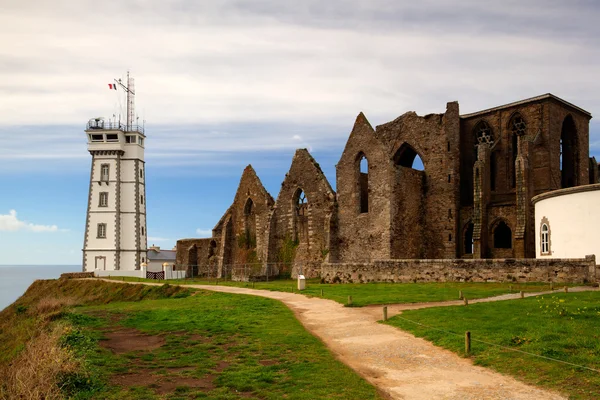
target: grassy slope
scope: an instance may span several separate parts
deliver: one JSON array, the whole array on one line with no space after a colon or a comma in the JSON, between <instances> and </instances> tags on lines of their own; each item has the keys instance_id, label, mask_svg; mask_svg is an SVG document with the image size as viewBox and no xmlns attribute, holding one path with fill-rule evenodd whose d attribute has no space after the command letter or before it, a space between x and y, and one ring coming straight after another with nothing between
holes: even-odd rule
<instances>
[{"instance_id":1,"label":"grassy slope","mask_svg":"<svg viewBox=\"0 0 600 400\"><path fill-rule=\"evenodd\" d=\"M103 304L115 301L138 301L144 299L154 299L177 296L186 296L190 290L179 287L168 285L160 287L147 287L132 285L116 285L104 282L99 282L64 280L36 280L24 294L11 305L0 312L0 365L4 364L13 358L35 334L53 320L59 318L65 306L74 306L88 304Z\"/></svg>"},{"instance_id":2,"label":"grassy slope","mask_svg":"<svg viewBox=\"0 0 600 400\"><path fill-rule=\"evenodd\" d=\"M464 282L428 283L378 283L356 284L321 284L317 278L307 282L307 288L300 293L309 296L320 297L323 289L323 297L343 304L347 304L348 296L352 296L353 306L363 306L373 304L383 304L429 302L457 300L459 291L463 291L463 296L469 299L484 298L518 291L535 292L550 290L550 285L545 283L482 283ZM242 287L253 287L257 289L289 292L298 285L295 280L277 280L270 282L258 282L252 285L253 283L194 279L186 280L169 280L170 284L215 284ZM152 280L133 278L112 278L116 280L157 282Z\"/></svg>"},{"instance_id":3,"label":"grassy slope","mask_svg":"<svg viewBox=\"0 0 600 400\"><path fill-rule=\"evenodd\" d=\"M299 399L331 398L350 399L375 399L380 397L374 388L331 355L320 341L305 331L288 308L279 302L263 298L206 292L183 298L164 298L190 295L187 290L171 286L148 287L87 281L38 281L14 304L1 313L2 344L0 366L15 358L32 332L40 333L59 323L63 333L60 343L82 362L78 372L59 377L59 383L65 392L77 399L149 399L158 398L179 399L202 398L232 399L242 397L276 399L282 398ZM99 345L113 332L124 329L158 337L165 342L162 347L153 350L115 354ZM117 385L136 373L147 379L134 388ZM57 303L52 307L39 307L49 296L72 300ZM194 381L210 382L204 389L193 389ZM172 387L165 391L158 382L171 382Z\"/></svg>"},{"instance_id":4,"label":"grassy slope","mask_svg":"<svg viewBox=\"0 0 600 400\"><path fill-rule=\"evenodd\" d=\"M435 344L464 355L464 331L470 331L472 336L472 357L477 364L491 367L501 372L510 374L527 382L565 392L573 399L600 399L600 373L571 366L561 363L503 349L475 341L479 340L600 370L600 293L595 292L563 294L559 293L518 300L476 304L465 307L455 307L433 308L403 312L400 316L390 319L388 323L431 341ZM420 326L412 322L417 322L437 329ZM452 335L442 331L457 333Z\"/></svg>"}]
</instances>

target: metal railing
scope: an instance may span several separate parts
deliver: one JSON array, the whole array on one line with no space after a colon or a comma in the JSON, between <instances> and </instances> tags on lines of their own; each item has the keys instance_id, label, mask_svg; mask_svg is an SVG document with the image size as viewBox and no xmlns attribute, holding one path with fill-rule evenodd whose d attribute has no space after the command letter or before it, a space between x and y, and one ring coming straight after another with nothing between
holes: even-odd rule
<instances>
[{"instance_id":1,"label":"metal railing","mask_svg":"<svg viewBox=\"0 0 600 400\"><path fill-rule=\"evenodd\" d=\"M123 124L119 121L115 121L105 120L101 118L95 118L90 120L89 120L86 126L86 130L119 130L125 132L133 132L144 133L144 127L140 125L135 124L129 125Z\"/></svg>"}]
</instances>

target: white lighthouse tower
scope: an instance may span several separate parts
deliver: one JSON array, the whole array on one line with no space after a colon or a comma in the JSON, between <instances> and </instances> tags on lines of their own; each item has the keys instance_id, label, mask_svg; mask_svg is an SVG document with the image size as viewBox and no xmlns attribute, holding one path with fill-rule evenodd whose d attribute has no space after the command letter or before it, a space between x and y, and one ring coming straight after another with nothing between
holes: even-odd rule
<instances>
[{"instance_id":1,"label":"white lighthouse tower","mask_svg":"<svg viewBox=\"0 0 600 400\"><path fill-rule=\"evenodd\" d=\"M127 94L127 121L125 125L118 121L106 121L102 118L90 119L85 130L88 141L88 150L92 156L91 170L83 254L83 271L90 272L97 270L131 270L140 269L140 265L147 260L147 245L144 146L145 137L143 128L133 124L134 116L134 89L133 80L128 74L126 86L119 80L108 86L122 88Z\"/></svg>"}]
</instances>

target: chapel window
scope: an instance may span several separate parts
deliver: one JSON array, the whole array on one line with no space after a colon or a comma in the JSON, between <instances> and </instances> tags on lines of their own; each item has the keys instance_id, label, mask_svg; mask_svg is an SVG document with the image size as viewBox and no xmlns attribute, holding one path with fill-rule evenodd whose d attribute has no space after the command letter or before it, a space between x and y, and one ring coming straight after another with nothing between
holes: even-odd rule
<instances>
[{"instance_id":1,"label":"chapel window","mask_svg":"<svg viewBox=\"0 0 600 400\"><path fill-rule=\"evenodd\" d=\"M541 228L541 253L544 254L549 254L549 229L548 225L544 223Z\"/></svg>"}]
</instances>

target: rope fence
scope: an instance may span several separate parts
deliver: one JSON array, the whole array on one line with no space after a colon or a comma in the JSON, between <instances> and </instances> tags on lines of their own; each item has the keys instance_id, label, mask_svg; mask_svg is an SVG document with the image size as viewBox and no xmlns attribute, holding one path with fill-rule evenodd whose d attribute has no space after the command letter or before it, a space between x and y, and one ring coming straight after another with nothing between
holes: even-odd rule
<instances>
[{"instance_id":1,"label":"rope fence","mask_svg":"<svg viewBox=\"0 0 600 400\"><path fill-rule=\"evenodd\" d=\"M600 374L600 370L585 366L541 355L524 351L519 349L512 348L510 347L497 344L478 339L474 339L472 335L468 335L470 341L478 342L484 344L497 347L506 350L510 351L524 354L568 365L592 371ZM393 318L403 319L402 320L421 326L425 328L434 330L458 337L464 337L465 335L430 326L397 315Z\"/></svg>"}]
</instances>

